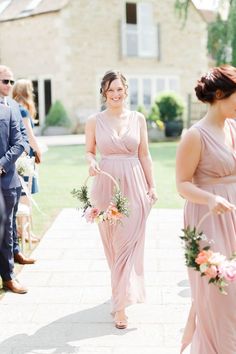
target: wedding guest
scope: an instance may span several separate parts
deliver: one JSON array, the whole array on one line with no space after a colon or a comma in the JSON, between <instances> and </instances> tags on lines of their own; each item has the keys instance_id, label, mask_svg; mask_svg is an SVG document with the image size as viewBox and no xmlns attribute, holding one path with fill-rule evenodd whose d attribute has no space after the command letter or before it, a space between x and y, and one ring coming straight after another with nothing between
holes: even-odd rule
<instances>
[{"instance_id":1,"label":"wedding guest","mask_svg":"<svg viewBox=\"0 0 236 354\"><path fill-rule=\"evenodd\" d=\"M178 148L176 165L177 187L180 195L186 199L184 214L185 226L196 227L200 220L210 209L212 213L204 222L200 228L211 242L211 248L213 252L219 252L229 258L236 251L236 215L235 211L236 199L236 123L234 119L236 115L236 68L228 65L224 65L212 69L199 79L195 88L197 98L204 103L208 103L208 109L206 114L200 121L193 125L183 137ZM236 354L236 313L233 309L236 305L236 283L231 283L227 289L227 296L221 294L217 287L209 283L207 277L202 277L195 270L190 269L189 276L193 303L185 331L182 350L192 341L191 354Z\"/></svg>"},{"instance_id":2,"label":"wedding guest","mask_svg":"<svg viewBox=\"0 0 236 354\"><path fill-rule=\"evenodd\" d=\"M1 177L0 180L0 247L3 239L4 232L5 216L5 209L4 202L2 194L1 185Z\"/></svg>"},{"instance_id":3,"label":"wedding guest","mask_svg":"<svg viewBox=\"0 0 236 354\"><path fill-rule=\"evenodd\" d=\"M22 141L24 146L24 150L28 155L30 152L30 147L28 141L27 133L22 120L21 113L19 108L19 104L13 99L9 96L11 93L14 82L13 75L11 69L4 65L0 65L0 76L1 74L5 77L11 78L7 80L3 80L3 85L0 86L0 95L2 95L3 100L4 104L10 107L14 115L18 121L20 125L20 130L22 137ZM35 263L35 259L26 256L21 252L18 240L16 220L16 216L18 208L19 201L21 194L22 188L21 184L16 188L17 200L14 207L13 214L13 250L15 263L16 262L23 265L26 264L31 264Z\"/></svg>"},{"instance_id":4,"label":"wedding guest","mask_svg":"<svg viewBox=\"0 0 236 354\"><path fill-rule=\"evenodd\" d=\"M36 137L33 130L34 126L34 120L36 116L36 109L34 101L33 86L31 80L21 79L14 84L13 89L12 95L14 100L16 100L19 104L20 110L25 128L26 130L30 146L30 151L29 156L34 158L37 164L41 163L42 157L41 150ZM31 194L34 194L38 192L38 188L37 177L33 175L32 182ZM30 208L30 202L24 191L22 191L20 201L20 203L26 204ZM32 242L37 242L40 240L32 234L31 239ZM23 177L27 183L28 180L28 176Z\"/></svg>"},{"instance_id":5,"label":"wedding guest","mask_svg":"<svg viewBox=\"0 0 236 354\"><path fill-rule=\"evenodd\" d=\"M148 143L146 123L144 116L136 111L131 111L126 108L125 102L128 87L126 79L119 71L107 71L101 82L100 93L106 105L106 109L89 117L86 126L86 149L90 176L96 176L91 195L95 205L101 210L106 210L112 198L114 191L114 184L106 175L99 173L103 170L113 176L120 183L121 193L129 199L130 216L122 218L122 224L114 225L106 221L99 224L99 229L111 275L112 297L112 311L116 328L123 329L127 327L127 318L125 310L127 306L139 302L143 302L145 298L143 260L146 221L152 205L157 200L154 179L152 171L152 162L148 147ZM102 156L99 164L96 159L96 152L97 148Z\"/></svg>"},{"instance_id":6,"label":"wedding guest","mask_svg":"<svg viewBox=\"0 0 236 354\"><path fill-rule=\"evenodd\" d=\"M16 280L14 274L13 243L13 231L14 233L13 218L14 209L17 202L17 192L21 186L15 166L15 162L20 155L22 154L26 147L26 143L23 139L20 127L20 120L16 110L6 103L6 97L9 93L13 82L13 76L11 72L7 67L0 65L0 130L1 134L0 145L0 175L2 192L5 206L5 212L6 218L4 228L3 240L0 249L0 273L3 283L4 288L16 293L22 294L27 292L27 289Z\"/></svg>"}]
</instances>

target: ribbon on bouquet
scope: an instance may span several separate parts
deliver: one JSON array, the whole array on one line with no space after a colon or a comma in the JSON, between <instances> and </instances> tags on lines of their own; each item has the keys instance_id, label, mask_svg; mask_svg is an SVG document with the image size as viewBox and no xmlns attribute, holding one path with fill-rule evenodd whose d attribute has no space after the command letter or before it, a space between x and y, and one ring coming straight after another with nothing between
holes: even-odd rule
<instances>
[{"instance_id":1,"label":"ribbon on bouquet","mask_svg":"<svg viewBox=\"0 0 236 354\"><path fill-rule=\"evenodd\" d=\"M33 198L30 192L27 184L21 175L19 175L19 177L21 184L22 188L26 195L29 199L31 203L32 203L41 215L45 216L47 215L43 212L42 211L36 202ZM27 176L29 177L29 179L34 177L32 176Z\"/></svg>"}]
</instances>

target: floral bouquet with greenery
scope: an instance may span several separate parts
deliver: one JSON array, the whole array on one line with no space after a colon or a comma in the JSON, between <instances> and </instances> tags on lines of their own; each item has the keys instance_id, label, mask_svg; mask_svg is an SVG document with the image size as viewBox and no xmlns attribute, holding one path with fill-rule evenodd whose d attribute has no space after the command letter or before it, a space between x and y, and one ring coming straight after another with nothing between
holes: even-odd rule
<instances>
[{"instance_id":1,"label":"floral bouquet with greenery","mask_svg":"<svg viewBox=\"0 0 236 354\"><path fill-rule=\"evenodd\" d=\"M34 159L24 153L17 159L16 164L16 169L19 175L23 177L24 176L36 176L36 173L34 165Z\"/></svg>"},{"instance_id":2,"label":"floral bouquet with greenery","mask_svg":"<svg viewBox=\"0 0 236 354\"><path fill-rule=\"evenodd\" d=\"M208 282L213 284L218 287L221 293L226 295L225 287L230 283L236 280L236 252L228 259L223 255L218 252L213 252L210 248L210 244L200 249L200 241L207 241L207 239L203 232L198 232L196 227L192 228L188 227L182 230L184 234L180 238L184 241L184 245L186 266L194 269L197 271L199 271L201 276L206 276L209 280Z\"/></svg>"},{"instance_id":3,"label":"floral bouquet with greenery","mask_svg":"<svg viewBox=\"0 0 236 354\"><path fill-rule=\"evenodd\" d=\"M91 202L88 193L88 188L86 184L87 180L81 188L72 190L72 195L80 201L80 207L83 211L83 215L88 223L92 223L94 222L99 223L104 221L108 221L112 224L122 221L121 220L124 216L129 217L129 211L128 206L129 204L127 198L123 196L119 188L118 184L113 177L103 171L101 173L105 174L113 180L115 184L114 194L111 200L107 209L105 210L100 210L95 206Z\"/></svg>"}]
</instances>

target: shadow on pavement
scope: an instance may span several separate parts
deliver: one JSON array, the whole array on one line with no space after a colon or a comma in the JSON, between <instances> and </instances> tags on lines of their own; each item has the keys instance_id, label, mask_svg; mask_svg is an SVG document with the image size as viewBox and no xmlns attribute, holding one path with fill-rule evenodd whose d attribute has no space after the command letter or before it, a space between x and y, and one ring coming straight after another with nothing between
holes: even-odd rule
<instances>
[{"instance_id":1,"label":"shadow on pavement","mask_svg":"<svg viewBox=\"0 0 236 354\"><path fill-rule=\"evenodd\" d=\"M5 353L3 348L6 348L6 353L22 354L29 353L42 353L38 350L46 351L50 349L50 353L60 354L71 353L78 353L80 343L71 344L70 342L77 342L85 339L102 337L107 335L118 336L122 336L132 331L136 330L136 328L132 328L124 330L119 330L114 327L113 319L110 315L110 322L107 316L108 305L105 303L64 317L63 317L37 330L34 334L30 335L24 333L13 336L0 343L2 349L1 354ZM101 318L100 322L96 319Z\"/></svg>"}]
</instances>

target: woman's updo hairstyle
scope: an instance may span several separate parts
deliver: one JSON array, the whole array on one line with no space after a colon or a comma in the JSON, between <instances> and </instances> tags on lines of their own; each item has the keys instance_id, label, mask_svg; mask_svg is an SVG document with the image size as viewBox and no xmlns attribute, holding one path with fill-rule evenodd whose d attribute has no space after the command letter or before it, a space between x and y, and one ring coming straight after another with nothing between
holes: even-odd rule
<instances>
[{"instance_id":1,"label":"woman's updo hairstyle","mask_svg":"<svg viewBox=\"0 0 236 354\"><path fill-rule=\"evenodd\" d=\"M203 102L212 104L216 100L223 99L228 97L232 95L236 90L236 68L232 66L228 65L224 65L212 68L208 73L204 75L199 79L195 88L196 95L199 100Z\"/></svg>"},{"instance_id":2,"label":"woman's updo hairstyle","mask_svg":"<svg viewBox=\"0 0 236 354\"><path fill-rule=\"evenodd\" d=\"M128 86L127 81L123 74L121 72L117 71L110 70L105 73L103 78L102 79L101 84L100 93L105 101L106 101L106 93L109 89L112 82L117 79L120 79L124 87L126 96L127 96L127 92Z\"/></svg>"}]
</instances>

